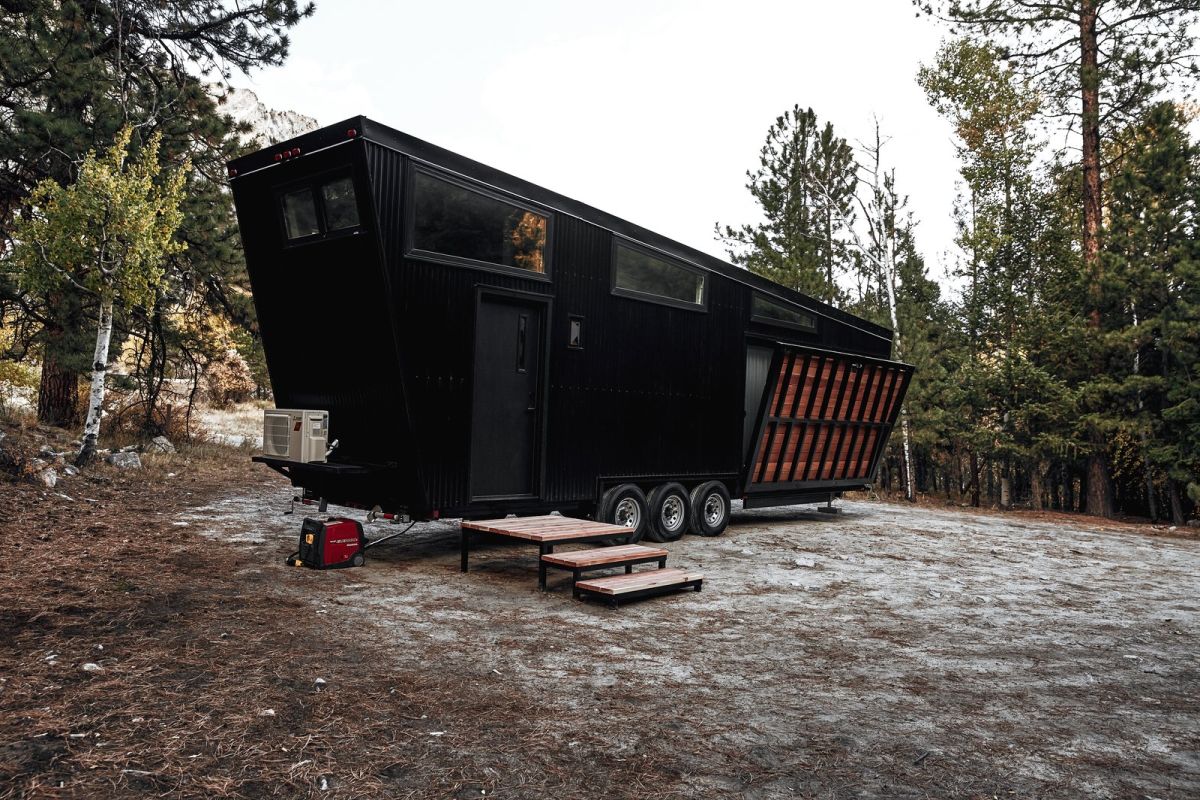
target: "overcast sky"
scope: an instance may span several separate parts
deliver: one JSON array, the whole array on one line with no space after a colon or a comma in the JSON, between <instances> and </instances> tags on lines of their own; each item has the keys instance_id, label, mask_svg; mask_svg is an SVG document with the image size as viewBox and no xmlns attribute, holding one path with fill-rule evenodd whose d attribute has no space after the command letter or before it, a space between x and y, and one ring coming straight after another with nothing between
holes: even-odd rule
<instances>
[{"instance_id":1,"label":"overcast sky","mask_svg":"<svg viewBox=\"0 0 1200 800\"><path fill-rule=\"evenodd\" d=\"M851 142L869 138L875 116L889 138L884 158L896 167L898 190L909 195L931 276L940 280L953 263L952 209L957 173L950 128L928 105L914 78L921 63L931 61L944 32L926 18L917 19L908 0L776 1L612 0L602 3L518 2L453 2L401 3L382 0L318 0L316 15L295 28L288 65L231 81L254 91L270 107L301 112L327 124L360 114L575 198L701 250L724 257L724 249L713 237L714 222L736 224L757 219L756 205L744 187L770 123L795 103L811 108Z\"/></svg>"}]
</instances>

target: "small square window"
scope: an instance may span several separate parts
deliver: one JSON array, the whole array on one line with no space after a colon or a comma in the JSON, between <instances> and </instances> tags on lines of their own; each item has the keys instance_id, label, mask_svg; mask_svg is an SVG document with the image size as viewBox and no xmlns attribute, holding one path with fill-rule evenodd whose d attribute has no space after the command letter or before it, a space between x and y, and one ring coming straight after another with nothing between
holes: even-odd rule
<instances>
[{"instance_id":1,"label":"small square window","mask_svg":"<svg viewBox=\"0 0 1200 800\"><path fill-rule=\"evenodd\" d=\"M326 231L334 231L359 226L359 217L353 182L350 177L344 177L324 184L321 189L325 213Z\"/></svg>"},{"instance_id":2,"label":"small square window","mask_svg":"<svg viewBox=\"0 0 1200 800\"><path fill-rule=\"evenodd\" d=\"M283 194L283 200L284 218L288 240L298 239L316 235L320 233L316 207L311 189L306 188Z\"/></svg>"}]
</instances>

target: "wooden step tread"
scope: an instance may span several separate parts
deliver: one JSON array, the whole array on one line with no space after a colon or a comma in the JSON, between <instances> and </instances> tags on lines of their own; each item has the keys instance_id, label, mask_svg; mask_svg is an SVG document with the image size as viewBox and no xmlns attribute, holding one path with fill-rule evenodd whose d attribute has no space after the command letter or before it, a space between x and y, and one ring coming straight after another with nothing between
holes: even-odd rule
<instances>
[{"instance_id":1,"label":"wooden step tread","mask_svg":"<svg viewBox=\"0 0 1200 800\"><path fill-rule=\"evenodd\" d=\"M628 593L703 580L701 573L690 570L675 568L652 570L579 581L575 585L575 589L600 594L617 596Z\"/></svg>"},{"instance_id":2,"label":"wooden step tread","mask_svg":"<svg viewBox=\"0 0 1200 800\"><path fill-rule=\"evenodd\" d=\"M600 548L542 555L542 560L548 563L570 568L579 568L611 564L617 564L630 560L645 558L645 559L666 558L669 554L666 549L632 544L604 548Z\"/></svg>"},{"instance_id":3,"label":"wooden step tread","mask_svg":"<svg viewBox=\"0 0 1200 800\"><path fill-rule=\"evenodd\" d=\"M630 536L631 530L623 526L553 515L469 521L462 521L462 529L484 532L541 543L569 541L573 539L591 539L607 536Z\"/></svg>"}]
</instances>

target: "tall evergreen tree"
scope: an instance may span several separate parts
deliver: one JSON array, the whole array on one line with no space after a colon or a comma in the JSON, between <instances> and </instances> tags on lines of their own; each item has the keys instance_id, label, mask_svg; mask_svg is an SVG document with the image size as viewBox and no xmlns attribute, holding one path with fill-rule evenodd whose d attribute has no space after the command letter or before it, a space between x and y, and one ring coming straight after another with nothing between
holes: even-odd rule
<instances>
[{"instance_id":1,"label":"tall evergreen tree","mask_svg":"<svg viewBox=\"0 0 1200 800\"><path fill-rule=\"evenodd\" d=\"M313 9L294 0L253 0L233 5L216 0L110 0L101 3L76 0L25 0L0 4L0 232L7 241L20 201L44 178L68 185L87 150L108 147L123 124L133 124L145 135L156 129L164 132L163 157L178 161L185 152L196 160L195 195L203 195L185 216L184 238L206 246L189 248L188 262L201 284L216 289L223 281L208 276L237 268L229 247L229 201L216 184L233 133L200 82L283 61L288 50L287 30ZM0 285L0 302L16 305L42 322L38 341L43 361L38 411L41 420L62 424L76 421L78 375L88 370L87 330L97 310L94 302L62 286L42 295L23 293L10 283ZM212 207L223 222L214 227L205 210Z\"/></svg>"},{"instance_id":2,"label":"tall evergreen tree","mask_svg":"<svg viewBox=\"0 0 1200 800\"><path fill-rule=\"evenodd\" d=\"M1123 435L1140 455L1136 462L1142 479L1127 482L1144 491L1148 508L1155 513L1158 479L1164 483L1168 509L1176 525L1183 522L1183 498L1188 486L1200 483L1200 396L1195 373L1200 353L1200 211L1200 148L1188 137L1187 121L1173 103L1160 103L1150 108L1144 118L1115 137L1113 151L1117 165L1107 183L1108 229L1105 252L1106 302L1112 323L1108 338L1114 355L1104 376L1094 376L1091 394L1106 396L1109 401L1095 411L1113 436Z\"/></svg>"},{"instance_id":3,"label":"tall evergreen tree","mask_svg":"<svg viewBox=\"0 0 1200 800\"><path fill-rule=\"evenodd\" d=\"M833 304L841 298L837 280L848 268L849 258L843 237L847 219L851 219L856 167L852 150L845 140L836 135L830 122L821 127L812 108L803 110L797 105L776 119L760 152L758 170L747 172L747 187L760 206L764 220L754 225L716 227L717 236L728 245L731 261L786 286Z\"/></svg>"},{"instance_id":4,"label":"tall evergreen tree","mask_svg":"<svg viewBox=\"0 0 1200 800\"><path fill-rule=\"evenodd\" d=\"M1182 74L1195 76L1198 69L1191 50L1194 39L1191 31L1200 0L1153 2L1146 0L1039 0L1031 3L1024 0L912 0L919 9L949 21L957 29L973 31L1008 54L1013 64L1035 84L1053 114L1069 117L1080 135L1080 204L1082 269L1087 287L1088 346L1093 353L1093 370L1103 370L1106 358L1101 341L1106 326L1102 308L1104 276L1102 256L1102 142L1121 126L1136 118L1166 84ZM1089 431L1088 513L1113 516L1109 445L1100 427Z\"/></svg>"}]
</instances>

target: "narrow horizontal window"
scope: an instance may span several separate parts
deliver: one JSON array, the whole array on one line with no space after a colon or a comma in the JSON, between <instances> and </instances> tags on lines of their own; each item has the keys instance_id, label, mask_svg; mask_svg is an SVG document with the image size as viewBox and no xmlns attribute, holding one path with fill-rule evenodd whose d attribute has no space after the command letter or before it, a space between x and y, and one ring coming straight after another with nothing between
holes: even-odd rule
<instances>
[{"instance_id":1,"label":"narrow horizontal window","mask_svg":"<svg viewBox=\"0 0 1200 800\"><path fill-rule=\"evenodd\" d=\"M414 177L412 249L545 274L549 217L493 196L475 191L418 170Z\"/></svg>"},{"instance_id":2,"label":"narrow horizontal window","mask_svg":"<svg viewBox=\"0 0 1200 800\"><path fill-rule=\"evenodd\" d=\"M288 239L293 240L316 235L320 233L318 218L315 202L311 188L305 188L285 193L282 198L284 219Z\"/></svg>"},{"instance_id":3,"label":"narrow horizontal window","mask_svg":"<svg viewBox=\"0 0 1200 800\"><path fill-rule=\"evenodd\" d=\"M359 226L359 217L353 181L350 177L344 177L322 184L321 191L325 214L326 231L335 231Z\"/></svg>"},{"instance_id":4,"label":"narrow horizontal window","mask_svg":"<svg viewBox=\"0 0 1200 800\"><path fill-rule=\"evenodd\" d=\"M811 332L817 332L817 321L816 317L802 310L775 301L758 293L754 293L752 297L752 317L757 321L794 327Z\"/></svg>"},{"instance_id":5,"label":"narrow horizontal window","mask_svg":"<svg viewBox=\"0 0 1200 800\"><path fill-rule=\"evenodd\" d=\"M682 304L704 306L705 275L701 272L618 242L616 246L614 288L619 293L627 292L656 297Z\"/></svg>"}]
</instances>

